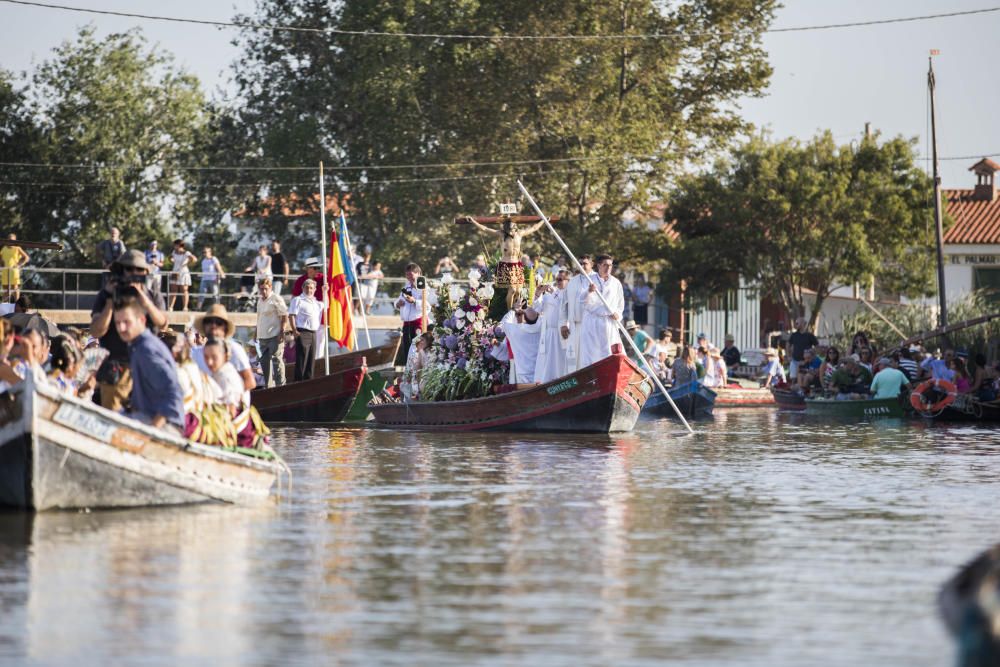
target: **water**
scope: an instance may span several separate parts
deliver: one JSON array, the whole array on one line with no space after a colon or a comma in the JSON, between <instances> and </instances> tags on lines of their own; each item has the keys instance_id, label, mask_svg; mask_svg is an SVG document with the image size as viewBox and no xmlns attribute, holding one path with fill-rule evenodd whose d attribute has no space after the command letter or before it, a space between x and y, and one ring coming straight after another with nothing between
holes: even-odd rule
<instances>
[{"instance_id":1,"label":"water","mask_svg":"<svg viewBox=\"0 0 1000 667\"><path fill-rule=\"evenodd\" d=\"M720 413L690 438L669 422L641 422L634 433L610 437L403 433L355 428L277 430L276 444L296 474L293 495L280 509L251 510L216 506L88 513L0 514L0 664L255 665L294 664L385 665L942 665L952 662L953 649L933 606L938 587L958 566L1000 538L996 501L1000 494L1000 430L940 427L893 420L866 425L835 425L760 409Z\"/></svg>"}]
</instances>

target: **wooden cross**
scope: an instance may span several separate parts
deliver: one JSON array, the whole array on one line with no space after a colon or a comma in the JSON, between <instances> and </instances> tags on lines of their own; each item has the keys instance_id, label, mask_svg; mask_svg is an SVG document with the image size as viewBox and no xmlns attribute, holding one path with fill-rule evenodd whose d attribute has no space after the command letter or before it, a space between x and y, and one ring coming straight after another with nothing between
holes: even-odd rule
<instances>
[{"instance_id":1,"label":"wooden cross","mask_svg":"<svg viewBox=\"0 0 1000 667\"><path fill-rule=\"evenodd\" d=\"M507 221L517 224L538 222L542 220L542 217L531 215L511 215L509 216L501 215L499 216L460 216L455 218L454 222L457 224L470 224L474 222L482 224L502 224ZM560 220L559 216L554 216L549 218L549 222L556 222Z\"/></svg>"}]
</instances>

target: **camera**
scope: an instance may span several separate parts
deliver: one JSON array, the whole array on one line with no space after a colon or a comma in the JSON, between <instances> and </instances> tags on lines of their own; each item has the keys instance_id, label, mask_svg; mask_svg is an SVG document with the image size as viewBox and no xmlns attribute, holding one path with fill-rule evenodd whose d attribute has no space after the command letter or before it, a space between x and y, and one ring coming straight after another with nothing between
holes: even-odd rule
<instances>
[{"instance_id":1,"label":"camera","mask_svg":"<svg viewBox=\"0 0 1000 667\"><path fill-rule=\"evenodd\" d=\"M415 280L415 284L416 288L422 290L426 288L426 278L423 276L417 276Z\"/></svg>"},{"instance_id":2,"label":"camera","mask_svg":"<svg viewBox=\"0 0 1000 667\"><path fill-rule=\"evenodd\" d=\"M405 296L412 297L412 289L408 287L402 289L401 294Z\"/></svg>"}]
</instances>

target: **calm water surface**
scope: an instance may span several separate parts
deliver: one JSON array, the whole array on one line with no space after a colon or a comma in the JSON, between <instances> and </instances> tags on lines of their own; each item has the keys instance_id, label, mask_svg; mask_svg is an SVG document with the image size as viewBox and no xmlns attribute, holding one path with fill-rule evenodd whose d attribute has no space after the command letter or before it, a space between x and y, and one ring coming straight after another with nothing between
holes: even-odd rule
<instances>
[{"instance_id":1,"label":"calm water surface","mask_svg":"<svg viewBox=\"0 0 1000 667\"><path fill-rule=\"evenodd\" d=\"M953 652L932 603L937 589L956 567L1000 538L1000 429L928 427L898 420L864 425L834 425L771 411L729 411L685 437L670 422L641 422L635 432L618 436L441 435L350 428L277 430L276 445L296 474L292 497L278 509L259 510L219 507L80 513L0 514L0 663L171 665L175 664L510 665L947 665Z\"/></svg>"}]
</instances>

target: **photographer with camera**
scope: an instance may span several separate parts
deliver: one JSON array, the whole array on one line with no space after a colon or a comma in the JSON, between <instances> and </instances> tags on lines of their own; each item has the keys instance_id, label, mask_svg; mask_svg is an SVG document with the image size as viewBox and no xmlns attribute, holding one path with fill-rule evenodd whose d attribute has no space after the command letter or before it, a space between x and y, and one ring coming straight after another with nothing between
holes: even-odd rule
<instances>
[{"instance_id":1,"label":"photographer with camera","mask_svg":"<svg viewBox=\"0 0 1000 667\"><path fill-rule=\"evenodd\" d=\"M412 340L426 328L422 320L422 302L424 290L427 289L428 309L432 308L437 302L437 295L432 289L428 289L425 278L421 274L421 267L415 263L410 263L405 267L406 283L394 305L399 310L402 321L402 341L397 353L395 365L405 365ZM428 316L429 321L431 317L430 310Z\"/></svg>"},{"instance_id":2,"label":"photographer with camera","mask_svg":"<svg viewBox=\"0 0 1000 667\"><path fill-rule=\"evenodd\" d=\"M150 270L143 253L137 250L127 250L110 267L110 277L104 287L97 293L91 315L90 336L100 339L100 346L108 350L109 354L98 370L97 377L102 407L117 411L121 410L128 399L132 388L128 348L112 324L114 302L130 297L146 312L148 325L155 330L166 327L167 323L164 298L160 292L158 281L150 282Z\"/></svg>"}]
</instances>

